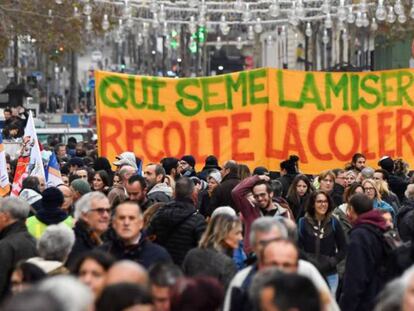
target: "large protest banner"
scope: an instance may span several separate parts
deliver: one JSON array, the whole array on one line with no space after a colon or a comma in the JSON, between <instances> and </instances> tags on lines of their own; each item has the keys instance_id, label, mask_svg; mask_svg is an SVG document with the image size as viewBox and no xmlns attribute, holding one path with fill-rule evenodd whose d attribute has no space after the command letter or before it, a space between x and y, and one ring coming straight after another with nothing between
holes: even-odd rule
<instances>
[{"instance_id":1,"label":"large protest banner","mask_svg":"<svg viewBox=\"0 0 414 311\"><path fill-rule=\"evenodd\" d=\"M101 155L106 156L112 161L116 155L124 151L133 151L147 163L157 161L166 156L180 157L185 154L193 154L201 167L206 156L210 154L216 155L220 162L231 159L245 163L251 167L263 165L275 170L279 170L279 163L291 154L300 156L300 170L305 173L317 173L327 168L343 167L357 151L367 155L368 164L375 167L379 158L385 155L404 158L414 167L414 70L406 69L388 71L355 73L305 72L263 68L255 70L211 77L172 79L168 78L137 76L96 71L96 94L98 117L99 151Z\"/></svg>"}]
</instances>

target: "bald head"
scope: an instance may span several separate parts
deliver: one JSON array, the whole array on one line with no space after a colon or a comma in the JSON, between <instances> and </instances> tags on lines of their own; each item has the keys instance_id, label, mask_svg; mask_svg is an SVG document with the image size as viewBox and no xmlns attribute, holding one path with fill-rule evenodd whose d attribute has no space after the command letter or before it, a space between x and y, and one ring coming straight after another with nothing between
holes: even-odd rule
<instances>
[{"instance_id":1,"label":"bald head","mask_svg":"<svg viewBox=\"0 0 414 311\"><path fill-rule=\"evenodd\" d=\"M137 284L147 288L149 283L149 279L148 274L144 267L132 261L127 260L123 260L114 264L108 271L106 281L106 285L116 284L121 283L128 283Z\"/></svg>"},{"instance_id":2,"label":"bald head","mask_svg":"<svg viewBox=\"0 0 414 311\"><path fill-rule=\"evenodd\" d=\"M70 212L71 207L73 203L74 198L74 194L70 187L67 186L63 184L62 184L57 187L63 194L64 196L64 202L61 208L62 209L67 212Z\"/></svg>"}]
</instances>

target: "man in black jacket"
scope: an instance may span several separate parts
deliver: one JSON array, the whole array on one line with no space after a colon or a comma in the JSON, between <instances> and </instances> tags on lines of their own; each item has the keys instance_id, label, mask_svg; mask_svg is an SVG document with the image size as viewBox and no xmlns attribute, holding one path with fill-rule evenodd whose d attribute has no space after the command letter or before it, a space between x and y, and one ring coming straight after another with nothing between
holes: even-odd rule
<instances>
[{"instance_id":1,"label":"man in black jacket","mask_svg":"<svg viewBox=\"0 0 414 311\"><path fill-rule=\"evenodd\" d=\"M166 248L173 260L175 264L181 266L185 256L189 250L198 246L198 242L206 227L206 223L204 217L196 211L192 197L194 189L194 183L187 177L182 177L177 181L175 189L175 199L159 209L154 216L147 230L147 234L156 236L155 242Z\"/></svg>"},{"instance_id":2,"label":"man in black jacket","mask_svg":"<svg viewBox=\"0 0 414 311\"><path fill-rule=\"evenodd\" d=\"M137 202L127 201L118 205L115 210L112 222L112 226L116 233L116 238L113 240L101 246L101 249L108 252L116 258L120 260L131 260L136 262L148 269L150 267L154 264L162 262L170 262L171 258L167 251L162 247L147 240L142 232L143 224L143 216Z\"/></svg>"},{"instance_id":3,"label":"man in black jacket","mask_svg":"<svg viewBox=\"0 0 414 311\"><path fill-rule=\"evenodd\" d=\"M36 256L36 243L34 238L29 234L25 225L25 221L30 211L30 207L27 202L16 198L7 198L0 201L0 301L9 293L9 283L10 277L15 266L18 262Z\"/></svg>"},{"instance_id":4,"label":"man in black jacket","mask_svg":"<svg viewBox=\"0 0 414 311\"><path fill-rule=\"evenodd\" d=\"M352 310L365 311L373 310L375 305L375 299L377 295L381 290L385 282L381 271L386 260L385 243L382 235L387 229L387 224L380 211L373 208L373 201L363 194L355 194L351 199L349 204L350 214L350 218L354 225L350 233L350 240L347 253L351 255L347 257L340 305L341 310L354 311Z\"/></svg>"},{"instance_id":5,"label":"man in black jacket","mask_svg":"<svg viewBox=\"0 0 414 311\"><path fill-rule=\"evenodd\" d=\"M238 173L238 165L234 160L230 160L225 163L221 171L222 179L221 183L215 188L212 194L210 201L209 216L217 207L224 206L231 206L237 213L238 210L236 205L233 200L231 193L234 188L239 184L240 180Z\"/></svg>"}]
</instances>

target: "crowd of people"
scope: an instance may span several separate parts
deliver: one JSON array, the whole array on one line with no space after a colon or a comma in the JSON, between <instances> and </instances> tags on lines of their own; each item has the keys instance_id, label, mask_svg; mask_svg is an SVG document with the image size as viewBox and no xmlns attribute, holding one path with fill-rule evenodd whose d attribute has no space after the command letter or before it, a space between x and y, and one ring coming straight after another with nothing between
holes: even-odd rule
<instances>
[{"instance_id":1,"label":"crowd of people","mask_svg":"<svg viewBox=\"0 0 414 311\"><path fill-rule=\"evenodd\" d=\"M179 158L164 158L158 163L145 164L130 151L119 154L113 163L97 155L95 145L71 140L66 144L51 145L60 163L62 184L46 188L43 178L30 176L25 179L19 197L0 198L0 298L3 310L30 310L99 311L135 310L169 311L318 310L383 310L414 310L414 245L414 180L405 161L386 156L378 160L378 168L367 167L364 154L356 153L345 167L324 171L315 176L300 174L300 158L293 155L280 163L280 175L263 167L250 168L231 159L220 164L214 155L207 156L201 171L196 171L196 159L190 154ZM16 164L8 160L8 169L11 181Z\"/></svg>"}]
</instances>

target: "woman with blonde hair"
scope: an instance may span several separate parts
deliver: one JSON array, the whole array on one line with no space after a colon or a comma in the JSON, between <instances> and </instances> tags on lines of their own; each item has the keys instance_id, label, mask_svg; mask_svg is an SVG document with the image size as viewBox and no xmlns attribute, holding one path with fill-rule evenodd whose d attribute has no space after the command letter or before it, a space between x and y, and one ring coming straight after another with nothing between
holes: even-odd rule
<instances>
[{"instance_id":1,"label":"woman with blonde hair","mask_svg":"<svg viewBox=\"0 0 414 311\"><path fill-rule=\"evenodd\" d=\"M401 206L398 198L393 192L389 190L388 183L384 180L375 180L378 190L381 196L381 199L386 202L394 209L395 213L397 213Z\"/></svg>"},{"instance_id":2,"label":"woman with blonde hair","mask_svg":"<svg viewBox=\"0 0 414 311\"><path fill-rule=\"evenodd\" d=\"M226 289L230 281L237 271L236 266L232 258L234 250L238 248L240 242L243 238L242 233L242 225L239 218L226 214L219 214L212 218L199 242L199 247L191 250L187 253L182 266L185 275L191 277L199 275L211 276L219 280L223 284Z\"/></svg>"},{"instance_id":3,"label":"woman with blonde hair","mask_svg":"<svg viewBox=\"0 0 414 311\"><path fill-rule=\"evenodd\" d=\"M395 214L394 210L388 203L383 200L382 199L376 183L373 179L367 179L361 182L364 190L364 192L374 203L374 209L381 209L390 212L393 217L394 221L395 219Z\"/></svg>"}]
</instances>

